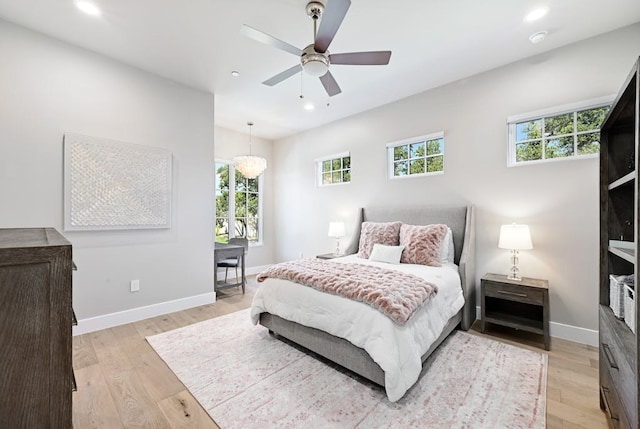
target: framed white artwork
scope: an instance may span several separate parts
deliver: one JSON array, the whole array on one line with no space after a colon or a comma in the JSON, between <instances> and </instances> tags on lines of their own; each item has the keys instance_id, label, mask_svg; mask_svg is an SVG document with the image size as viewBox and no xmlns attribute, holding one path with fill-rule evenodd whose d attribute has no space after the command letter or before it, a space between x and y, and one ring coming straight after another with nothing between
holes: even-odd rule
<instances>
[{"instance_id":1,"label":"framed white artwork","mask_svg":"<svg viewBox=\"0 0 640 429\"><path fill-rule=\"evenodd\" d=\"M66 133L64 137L64 231L116 230L163 228L171 228L171 221L172 157L171 152L163 149L88 136Z\"/></svg>"}]
</instances>

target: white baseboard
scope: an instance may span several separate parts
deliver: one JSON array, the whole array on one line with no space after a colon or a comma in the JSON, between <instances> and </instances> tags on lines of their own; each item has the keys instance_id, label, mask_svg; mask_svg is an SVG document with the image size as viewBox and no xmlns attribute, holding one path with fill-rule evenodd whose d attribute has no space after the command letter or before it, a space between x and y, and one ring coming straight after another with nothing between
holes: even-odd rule
<instances>
[{"instance_id":1,"label":"white baseboard","mask_svg":"<svg viewBox=\"0 0 640 429\"><path fill-rule=\"evenodd\" d=\"M79 320L78 325L73 327L73 334L74 336L133 322L195 307L215 302L216 298L215 292L204 294L152 305L94 317ZM257 275L271 265L262 265L264 266L247 267L245 275ZM218 270L218 278L224 277L224 270Z\"/></svg>"},{"instance_id":2,"label":"white baseboard","mask_svg":"<svg viewBox=\"0 0 640 429\"><path fill-rule=\"evenodd\" d=\"M149 318L212 303L216 301L216 293L212 292L204 294L156 304L89 318L78 320L78 325L73 327L73 334L74 336L96 331Z\"/></svg>"},{"instance_id":3,"label":"white baseboard","mask_svg":"<svg viewBox=\"0 0 640 429\"><path fill-rule=\"evenodd\" d=\"M599 346L599 335L598 331L554 322L549 322L550 336L592 346ZM481 319L481 306L476 306L476 315L477 319Z\"/></svg>"},{"instance_id":4,"label":"white baseboard","mask_svg":"<svg viewBox=\"0 0 640 429\"><path fill-rule=\"evenodd\" d=\"M550 336L572 341L597 347L599 344L599 333L598 331L555 322L550 322Z\"/></svg>"}]
</instances>

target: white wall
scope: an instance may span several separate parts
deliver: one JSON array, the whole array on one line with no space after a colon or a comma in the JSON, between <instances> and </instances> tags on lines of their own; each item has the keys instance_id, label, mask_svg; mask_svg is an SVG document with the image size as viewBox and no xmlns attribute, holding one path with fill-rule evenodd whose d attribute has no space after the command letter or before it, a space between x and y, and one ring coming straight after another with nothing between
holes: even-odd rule
<instances>
[{"instance_id":1,"label":"white wall","mask_svg":"<svg viewBox=\"0 0 640 429\"><path fill-rule=\"evenodd\" d=\"M277 142L274 146L275 170L276 260L285 260L328 252L333 249L334 241L327 237L328 222L334 219L346 220L348 233L352 233L357 207L372 205L474 204L477 208L477 280L487 272L508 273L508 252L497 248L499 225L514 222L530 224L535 249L521 252L521 275L548 279L550 283L551 319L559 328L563 324L597 331L599 214L598 179L598 158L507 168L507 135L506 120L508 116L616 93L640 53L640 23L630 27L506 66L375 109ZM386 177L385 143L439 131L445 132L445 175L389 181ZM352 184L318 188L315 183L314 159L348 150L352 153Z\"/></svg>"},{"instance_id":2,"label":"white wall","mask_svg":"<svg viewBox=\"0 0 640 429\"><path fill-rule=\"evenodd\" d=\"M274 263L274 227L273 178L273 158L272 154L273 142L269 140L251 136L252 154L263 157L267 160L267 168L261 176L262 192L263 198L262 202L263 228L263 242L259 245L251 245L246 257L247 270L251 273L255 273L265 266ZM232 162L235 156L248 154L250 137L248 133L241 133L221 127L215 127L215 148L216 160ZM254 130L260 125L254 124Z\"/></svg>"},{"instance_id":3,"label":"white wall","mask_svg":"<svg viewBox=\"0 0 640 429\"><path fill-rule=\"evenodd\" d=\"M173 228L164 230L64 233L73 245L73 257L80 270L74 274L73 305L79 320L145 306L206 294L212 299L213 267L212 257L214 176L213 171L214 95L196 91L106 58L7 23L0 20L0 202L0 228L50 226L63 230L63 133L71 132L167 149L173 153ZM140 292L131 293L128 286L131 279L140 279Z\"/></svg>"}]
</instances>

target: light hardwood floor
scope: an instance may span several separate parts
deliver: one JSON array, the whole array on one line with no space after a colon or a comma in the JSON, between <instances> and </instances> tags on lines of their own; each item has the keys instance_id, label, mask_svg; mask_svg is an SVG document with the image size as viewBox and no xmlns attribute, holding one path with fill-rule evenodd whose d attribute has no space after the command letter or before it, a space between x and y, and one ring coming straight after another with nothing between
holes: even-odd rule
<instances>
[{"instance_id":1,"label":"light hardwood floor","mask_svg":"<svg viewBox=\"0 0 640 429\"><path fill-rule=\"evenodd\" d=\"M147 343L145 337L250 307L256 287L255 279L250 278L245 296L235 288L219 294L217 302L207 305L75 337L73 341L74 354L73 361L78 390L73 395L73 421L75 429L96 428L142 428L146 429L175 428L219 428ZM491 326L485 334L480 334L477 322L471 332L542 352L549 355L547 398L547 429L609 428L605 414L599 409L598 384L598 348L553 338L550 352L543 351L538 337L523 335L509 329Z\"/></svg>"}]
</instances>

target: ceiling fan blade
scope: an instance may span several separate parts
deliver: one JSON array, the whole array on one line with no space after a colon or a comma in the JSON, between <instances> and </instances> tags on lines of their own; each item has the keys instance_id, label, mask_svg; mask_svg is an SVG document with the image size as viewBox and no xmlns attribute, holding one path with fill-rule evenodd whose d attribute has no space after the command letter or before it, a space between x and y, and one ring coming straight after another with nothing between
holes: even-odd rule
<instances>
[{"instance_id":1,"label":"ceiling fan blade","mask_svg":"<svg viewBox=\"0 0 640 429\"><path fill-rule=\"evenodd\" d=\"M297 56L302 56L302 50L281 40L267 34L261 31L247 25L243 25L241 29L241 33L246 36L260 42L288 52Z\"/></svg>"},{"instance_id":2,"label":"ceiling fan blade","mask_svg":"<svg viewBox=\"0 0 640 429\"><path fill-rule=\"evenodd\" d=\"M331 97L341 93L342 92L339 86L334 78L329 71L327 73L319 78L329 96Z\"/></svg>"},{"instance_id":3,"label":"ceiling fan blade","mask_svg":"<svg viewBox=\"0 0 640 429\"><path fill-rule=\"evenodd\" d=\"M339 28L350 6L351 2L350 0L329 0L322 15L320 25L314 43L314 49L318 52L322 53L326 52L328 48Z\"/></svg>"},{"instance_id":4,"label":"ceiling fan blade","mask_svg":"<svg viewBox=\"0 0 640 429\"><path fill-rule=\"evenodd\" d=\"M340 53L341 54L329 54L330 64L353 65L388 65L392 51L372 51L370 52Z\"/></svg>"},{"instance_id":5,"label":"ceiling fan blade","mask_svg":"<svg viewBox=\"0 0 640 429\"><path fill-rule=\"evenodd\" d=\"M266 86L273 86L302 71L302 65L298 64L278 74L263 82Z\"/></svg>"}]
</instances>

